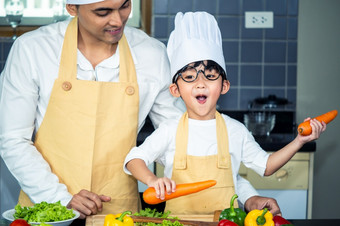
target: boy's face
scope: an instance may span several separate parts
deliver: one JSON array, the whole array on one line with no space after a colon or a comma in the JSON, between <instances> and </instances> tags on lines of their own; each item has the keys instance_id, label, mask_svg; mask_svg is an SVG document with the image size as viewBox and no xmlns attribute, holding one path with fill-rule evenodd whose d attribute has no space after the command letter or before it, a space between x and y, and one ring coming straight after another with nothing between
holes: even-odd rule
<instances>
[{"instance_id":1,"label":"boy's face","mask_svg":"<svg viewBox=\"0 0 340 226\"><path fill-rule=\"evenodd\" d=\"M204 70L207 77L210 73L210 77L219 76L213 73L218 73L214 70L205 70L204 65L200 64L193 72L192 70L183 72L181 77L180 75L177 80L177 84L174 83L170 85L170 91L173 96L177 97L181 97L185 103L188 113L188 117L193 119L200 120L207 120L215 118L216 106L218 100L221 94L225 94L229 89L230 85L229 81L225 80L222 83L222 77L220 76L215 80L209 80L204 76L203 72ZM187 82L183 80L183 78L189 81L197 75L196 71L199 71L197 79L192 82ZM193 67L193 63L188 65Z\"/></svg>"},{"instance_id":2,"label":"boy's face","mask_svg":"<svg viewBox=\"0 0 340 226\"><path fill-rule=\"evenodd\" d=\"M106 1L90 4L80 5L78 6L70 4L67 5L67 9L69 13L73 16L78 16L79 29L80 33L80 38L88 43L94 44L99 43L104 43L110 45L118 43L122 36L125 25L128 19L129 15L131 11L131 0L106 0Z\"/></svg>"}]
</instances>

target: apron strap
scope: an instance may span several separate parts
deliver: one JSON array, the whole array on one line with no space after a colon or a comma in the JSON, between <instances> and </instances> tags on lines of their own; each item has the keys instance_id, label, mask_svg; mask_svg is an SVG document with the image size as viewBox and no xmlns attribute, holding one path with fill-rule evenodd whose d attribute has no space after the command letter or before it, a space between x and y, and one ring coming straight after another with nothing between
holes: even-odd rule
<instances>
[{"instance_id":1,"label":"apron strap","mask_svg":"<svg viewBox=\"0 0 340 226\"><path fill-rule=\"evenodd\" d=\"M188 114L186 111L181 118L178 124L176 136L176 149L174 159L174 166L172 166L176 169L186 169L187 165L187 155L188 135Z\"/></svg>"},{"instance_id":2,"label":"apron strap","mask_svg":"<svg viewBox=\"0 0 340 226\"><path fill-rule=\"evenodd\" d=\"M66 30L62 50L58 76L59 78L63 78L65 81L70 80L73 78L76 79L77 71L77 44L78 30L77 17L74 17L70 22Z\"/></svg>"},{"instance_id":3,"label":"apron strap","mask_svg":"<svg viewBox=\"0 0 340 226\"><path fill-rule=\"evenodd\" d=\"M136 80L136 72L135 67L128 67L128 65L134 65L133 59L131 53L125 34L123 34L123 35L119 42L118 41L120 59L118 60L121 62L125 62L124 64L120 63L119 66L120 74L119 78L120 82L132 82ZM123 75L125 76L120 76Z\"/></svg>"},{"instance_id":4,"label":"apron strap","mask_svg":"<svg viewBox=\"0 0 340 226\"><path fill-rule=\"evenodd\" d=\"M228 137L227 128L224 120L220 113L217 110L215 114L216 122L217 144L218 144L218 168L230 168L231 164L231 159L229 151L229 141Z\"/></svg>"}]
</instances>

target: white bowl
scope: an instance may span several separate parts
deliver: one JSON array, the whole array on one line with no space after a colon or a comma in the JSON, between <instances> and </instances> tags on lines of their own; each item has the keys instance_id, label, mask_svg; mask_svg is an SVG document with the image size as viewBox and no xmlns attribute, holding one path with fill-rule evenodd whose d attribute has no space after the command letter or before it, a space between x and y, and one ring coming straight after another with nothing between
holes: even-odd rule
<instances>
[{"instance_id":1,"label":"white bowl","mask_svg":"<svg viewBox=\"0 0 340 226\"><path fill-rule=\"evenodd\" d=\"M73 209L73 213L76 215L72 218L67 220L52 222L45 222L43 223L49 224L55 226L67 226L69 225L76 219L80 216L80 213L78 211L74 210ZM15 209L11 209L6 211L2 214L2 217L11 222L15 220L13 216L15 212ZM39 222L29 222L29 224L34 225L38 225L41 223Z\"/></svg>"}]
</instances>

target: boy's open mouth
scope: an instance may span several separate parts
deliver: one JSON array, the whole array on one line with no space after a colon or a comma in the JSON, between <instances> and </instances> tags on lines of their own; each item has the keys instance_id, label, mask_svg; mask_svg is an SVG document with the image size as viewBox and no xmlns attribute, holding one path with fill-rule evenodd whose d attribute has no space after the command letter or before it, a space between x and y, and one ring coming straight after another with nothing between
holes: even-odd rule
<instances>
[{"instance_id":1,"label":"boy's open mouth","mask_svg":"<svg viewBox=\"0 0 340 226\"><path fill-rule=\"evenodd\" d=\"M207 96L203 95L200 95L196 96L196 98L200 104L204 104L206 102Z\"/></svg>"}]
</instances>

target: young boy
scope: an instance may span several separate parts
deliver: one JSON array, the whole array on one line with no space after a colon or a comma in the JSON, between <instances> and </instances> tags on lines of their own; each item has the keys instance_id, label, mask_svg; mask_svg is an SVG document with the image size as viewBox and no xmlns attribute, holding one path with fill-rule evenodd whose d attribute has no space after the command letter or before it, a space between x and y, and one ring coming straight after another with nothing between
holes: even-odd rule
<instances>
[{"instance_id":1,"label":"young boy","mask_svg":"<svg viewBox=\"0 0 340 226\"><path fill-rule=\"evenodd\" d=\"M298 136L287 146L270 155L259 146L243 124L231 118L216 111L216 106L219 96L228 92L230 84L227 79L220 32L216 20L209 14L201 12L183 14L178 12L175 19L175 30L171 33L167 48L171 66L173 82L170 86L170 91L173 96L180 97L184 102L187 110L181 119L164 123L138 147L133 148L127 156L124 164L126 173L130 173L137 179L151 187L155 188L159 198L164 199L164 192L170 193L175 191L176 184L215 179L218 183L213 187L194 194L166 201L166 209L175 214L211 214L215 210L228 208L231 196L237 192L243 204L253 195L246 183L238 174L241 160L245 166L254 170L261 175L268 176L272 174L285 164L305 143L318 138L322 132L326 129L326 125L315 120L310 121L314 132L309 136ZM165 166L164 178L157 178L146 166L155 161ZM248 211L261 205L251 206L244 205Z\"/></svg>"}]
</instances>

